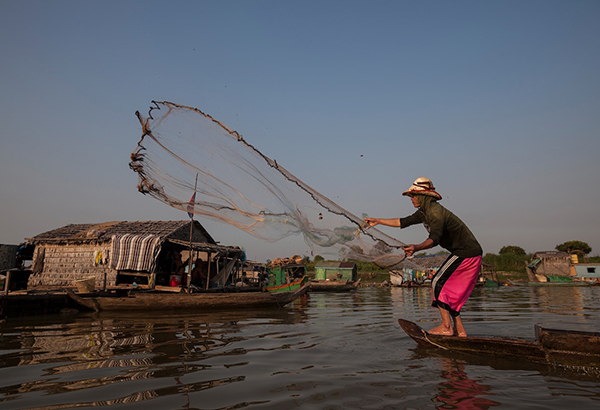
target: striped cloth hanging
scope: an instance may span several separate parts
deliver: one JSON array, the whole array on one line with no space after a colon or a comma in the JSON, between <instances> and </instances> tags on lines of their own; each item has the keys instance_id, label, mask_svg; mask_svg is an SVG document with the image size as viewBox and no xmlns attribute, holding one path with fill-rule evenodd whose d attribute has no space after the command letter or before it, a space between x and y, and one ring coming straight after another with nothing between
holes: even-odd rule
<instances>
[{"instance_id":1,"label":"striped cloth hanging","mask_svg":"<svg viewBox=\"0 0 600 410\"><path fill-rule=\"evenodd\" d=\"M155 235L145 235L123 234L121 235L112 235L111 263L111 267L116 270L127 270L153 272L155 268L157 259L162 243L162 237Z\"/></svg>"}]
</instances>

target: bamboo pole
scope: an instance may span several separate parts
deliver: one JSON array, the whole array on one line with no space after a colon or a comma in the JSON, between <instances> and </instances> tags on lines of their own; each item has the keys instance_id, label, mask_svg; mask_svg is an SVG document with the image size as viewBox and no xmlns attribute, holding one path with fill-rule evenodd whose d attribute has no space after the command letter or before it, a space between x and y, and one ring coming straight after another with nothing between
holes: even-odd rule
<instances>
[{"instance_id":1,"label":"bamboo pole","mask_svg":"<svg viewBox=\"0 0 600 410\"><path fill-rule=\"evenodd\" d=\"M186 285L188 293L190 292L191 280L192 263L193 253L192 245L193 235L193 226L194 218L193 220L194 212L193 214L194 209L192 208L191 212L189 212L190 218L191 219L190 226L190 234L189 249L188 270L186 280ZM193 198L195 204L195 197L197 188L197 184L198 174L196 174L194 191Z\"/></svg>"}]
</instances>

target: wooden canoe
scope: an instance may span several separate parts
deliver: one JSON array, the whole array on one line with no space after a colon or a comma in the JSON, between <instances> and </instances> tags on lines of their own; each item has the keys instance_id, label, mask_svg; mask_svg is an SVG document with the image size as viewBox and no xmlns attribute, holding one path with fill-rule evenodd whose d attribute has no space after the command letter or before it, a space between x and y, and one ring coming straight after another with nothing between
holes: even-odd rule
<instances>
[{"instance_id":1,"label":"wooden canoe","mask_svg":"<svg viewBox=\"0 0 600 410\"><path fill-rule=\"evenodd\" d=\"M243 292L245 291L210 293L183 293L140 291L131 292L127 295L106 293L100 293L77 294L70 289L66 289L68 296L81 306L96 311L154 311L177 310L184 312L197 311L206 311L222 309L227 309L269 307L281 307L295 300L306 293L310 284L306 284L295 291L275 293L264 291Z\"/></svg>"},{"instance_id":2,"label":"wooden canoe","mask_svg":"<svg viewBox=\"0 0 600 410\"><path fill-rule=\"evenodd\" d=\"M559 364L567 364L571 366L600 369L600 333L596 332L577 331L557 329L549 329L536 325L535 328L536 339L543 347L547 354L549 361Z\"/></svg>"},{"instance_id":3,"label":"wooden canoe","mask_svg":"<svg viewBox=\"0 0 600 410\"><path fill-rule=\"evenodd\" d=\"M535 325L536 341L493 337L461 337L436 335L430 334L416 324L403 319L399 319L399 324L407 334L421 346L440 348L448 351L509 357L561 366L600 370L600 333L550 329Z\"/></svg>"},{"instance_id":4,"label":"wooden canoe","mask_svg":"<svg viewBox=\"0 0 600 410\"><path fill-rule=\"evenodd\" d=\"M331 281L318 280L314 280L310 282L310 291L325 291L336 292L349 291L354 290L358 288L361 280L360 279L356 281L351 281L345 280L341 281L335 280Z\"/></svg>"}]
</instances>

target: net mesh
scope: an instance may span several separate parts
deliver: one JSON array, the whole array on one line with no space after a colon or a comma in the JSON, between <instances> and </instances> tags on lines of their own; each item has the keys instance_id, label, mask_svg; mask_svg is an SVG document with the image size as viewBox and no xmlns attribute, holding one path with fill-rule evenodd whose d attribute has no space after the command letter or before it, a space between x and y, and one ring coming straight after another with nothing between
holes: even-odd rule
<instances>
[{"instance_id":1,"label":"net mesh","mask_svg":"<svg viewBox=\"0 0 600 410\"><path fill-rule=\"evenodd\" d=\"M291 235L303 235L305 242L315 254L332 255L344 259L372 261L383 255L401 253L403 243L374 228L364 229L362 219L347 211L294 176L280 164L264 155L239 134L200 110L167 102L153 102L147 117L135 112L142 126L142 136L135 151L131 155L130 168L139 175L138 190L182 211L230 224L264 241L275 242Z\"/></svg>"}]
</instances>

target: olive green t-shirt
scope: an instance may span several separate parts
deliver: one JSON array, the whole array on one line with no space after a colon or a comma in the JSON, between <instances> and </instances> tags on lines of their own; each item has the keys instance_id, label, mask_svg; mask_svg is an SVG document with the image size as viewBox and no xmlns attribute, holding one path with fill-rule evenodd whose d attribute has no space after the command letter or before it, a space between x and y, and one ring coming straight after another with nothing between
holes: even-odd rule
<instances>
[{"instance_id":1,"label":"olive green t-shirt","mask_svg":"<svg viewBox=\"0 0 600 410\"><path fill-rule=\"evenodd\" d=\"M438 203L434 198L422 195L417 195L420 207L414 214L404 218L400 218L400 227L404 228L415 224L422 223L429 233L429 238L434 242L434 246L439 245L458 257L475 257L483 254L482 248L473 234L463 221L451 212Z\"/></svg>"}]
</instances>

